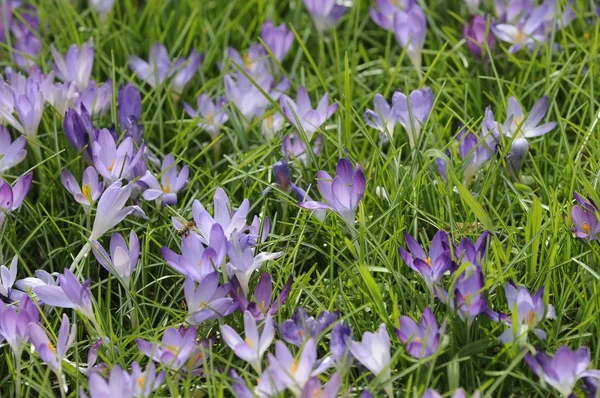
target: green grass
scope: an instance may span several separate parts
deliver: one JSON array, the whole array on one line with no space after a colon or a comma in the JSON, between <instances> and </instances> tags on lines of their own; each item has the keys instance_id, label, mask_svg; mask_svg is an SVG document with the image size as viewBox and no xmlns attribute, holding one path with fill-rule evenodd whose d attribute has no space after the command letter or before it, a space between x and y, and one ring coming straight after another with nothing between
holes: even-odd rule
<instances>
[{"instance_id":1,"label":"green grass","mask_svg":"<svg viewBox=\"0 0 600 398\"><path fill-rule=\"evenodd\" d=\"M523 354L513 347L503 347L496 339L506 328L480 316L469 328L440 302L433 302L420 278L403 263L397 251L404 230L426 243L438 229L446 229L455 243L464 237L474 238L487 229L494 232L484 266L489 302L497 310L508 311L502 285L510 279L533 290L545 285L547 300L557 308L557 319L541 326L548 334L547 341L529 340L551 354L560 345L591 348L593 369L600 367L600 247L573 238L568 215L573 191L594 197L599 196L600 152L598 85L599 26L589 1L575 0L578 16L570 26L552 38L563 50L554 53L549 46L511 56L504 44L495 45L489 64L477 61L465 48L461 25L468 12L460 0L427 0L428 31L423 60L423 74L416 73L390 33L381 30L367 16L368 1L358 0L336 29L320 36L300 0L197 1L179 0L118 1L105 24L83 2L36 0L43 23L40 66L49 72L51 43L64 53L69 45L93 38L97 49L92 77L99 82L111 78L116 85L134 81L142 93L146 143L158 154L172 153L190 168L190 183L174 209L142 204L150 220L129 218L116 228L125 234L133 227L142 241L143 253L129 293L90 256L83 261L83 277L92 279L97 315L111 340L100 356L109 366L148 362L135 345L136 337L158 342L164 329L180 325L185 319L183 278L166 265L159 251L163 245L178 251L179 239L169 220L176 213L190 219L193 199L210 207L216 186L225 188L235 206L248 197L254 214L265 214L275 221L271 237L260 250L285 252L285 256L262 267L273 275L277 292L292 273L296 277L287 303L276 315L278 323L288 318L302 305L314 316L322 310L338 310L357 336L385 322L391 334L400 314L418 318L430 302L439 321L446 315L449 323L447 345L428 361L414 361L392 333L394 393L398 396L417 396L429 387L445 393L461 386L471 393L478 388L488 396L546 396L556 393L543 385L521 360ZM280 68L291 79L293 97L298 86L305 85L314 101L327 91L340 108L325 127L323 153L308 166L293 164L293 181L304 187L314 183L317 170L333 171L340 156L361 164L367 177L367 188L357 214L356 232L349 234L341 219L330 212L323 224L295 205L295 199L275 188L265 195L261 192L274 181L270 168L280 157L281 137L267 143L260 135L260 121L244 128L241 123L228 123L219 140L223 156L216 158L208 135L196 126L162 86L154 90L134 77L126 65L129 54L146 57L152 41L164 41L172 57L187 55L192 48L206 52L205 62L181 98L192 104L199 93L223 94L223 74L217 67L229 45L242 51L257 40L261 24L268 18L291 25L298 40ZM22 209L11 215L0 235L0 264L8 263L14 254L19 255L19 277L29 276L37 269L62 272L84 244L92 222L60 183L60 169L66 167L79 177L84 167L62 130L62 117L46 107L39 136L44 162L36 162L30 149L27 160L4 176L9 181L27 170L34 170L34 185ZM470 184L445 184L436 173L431 150L454 150L461 123L478 131L485 106L491 105L498 120L504 122L507 99L513 94L528 110L542 94L551 98L546 121L556 121L559 126L542 138L532 140L518 179L508 175L499 156L483 167ZM406 92L427 84L437 98L417 151L410 153L405 133L398 126L392 144L383 148L377 143L377 133L365 125L362 115L378 92L389 98L397 88ZM229 368L252 380L257 376L218 341L206 368L206 378L168 378L157 396L231 396ZM56 379L36 354L23 354L21 396L57 396ZM14 364L6 346L0 364L0 396L15 396ZM342 392L354 387L370 387L375 394L383 394L375 380L355 368L342 379ZM69 359L84 362L92 339L80 321L77 338ZM65 364L70 397L88 380L74 368ZM199 327L199 337L216 337L220 321L207 321ZM45 310L48 329L58 331L60 309ZM225 321L237 330L243 330L242 317L238 312ZM107 127L117 122L114 111L96 123ZM385 188L389 202L375 195L376 186ZM328 351L327 339L321 339L320 355ZM511 144L505 142L500 153L507 154ZM2 66L10 66L9 57L3 57ZM132 326L133 313L140 323ZM71 319L82 320L67 310Z\"/></svg>"}]
</instances>

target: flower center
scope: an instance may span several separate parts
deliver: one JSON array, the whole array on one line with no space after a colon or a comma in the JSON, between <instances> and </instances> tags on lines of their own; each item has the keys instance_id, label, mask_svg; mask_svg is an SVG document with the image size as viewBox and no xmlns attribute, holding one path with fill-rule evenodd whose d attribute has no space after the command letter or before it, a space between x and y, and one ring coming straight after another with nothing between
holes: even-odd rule
<instances>
[{"instance_id":1,"label":"flower center","mask_svg":"<svg viewBox=\"0 0 600 398\"><path fill-rule=\"evenodd\" d=\"M116 158L115 161L114 159L108 168L108 171L111 172L112 172L116 164Z\"/></svg>"},{"instance_id":2,"label":"flower center","mask_svg":"<svg viewBox=\"0 0 600 398\"><path fill-rule=\"evenodd\" d=\"M164 193L167 194L171 193L171 188L169 183L167 182L164 187L163 190Z\"/></svg>"},{"instance_id":3,"label":"flower center","mask_svg":"<svg viewBox=\"0 0 600 398\"><path fill-rule=\"evenodd\" d=\"M273 124L273 116L271 115L266 118L267 127L270 128L268 129L272 128Z\"/></svg>"},{"instance_id":4,"label":"flower center","mask_svg":"<svg viewBox=\"0 0 600 398\"><path fill-rule=\"evenodd\" d=\"M536 322L536 318L537 316L535 312L534 311L530 311L527 315L526 319L526 323L530 326L534 325Z\"/></svg>"},{"instance_id":5,"label":"flower center","mask_svg":"<svg viewBox=\"0 0 600 398\"><path fill-rule=\"evenodd\" d=\"M56 350L54 346L50 341L49 343L48 341L47 346L52 353L55 354L56 354Z\"/></svg>"},{"instance_id":6,"label":"flower center","mask_svg":"<svg viewBox=\"0 0 600 398\"><path fill-rule=\"evenodd\" d=\"M248 338L246 338L245 341L248 346L253 349L254 349L254 344L252 339Z\"/></svg>"},{"instance_id":7,"label":"flower center","mask_svg":"<svg viewBox=\"0 0 600 398\"><path fill-rule=\"evenodd\" d=\"M145 377L143 376L141 376L137 378L137 383L139 387L143 387L145 382Z\"/></svg>"},{"instance_id":8,"label":"flower center","mask_svg":"<svg viewBox=\"0 0 600 398\"><path fill-rule=\"evenodd\" d=\"M426 259L425 260L426 264L430 267L431 267L431 258L429 257Z\"/></svg>"},{"instance_id":9,"label":"flower center","mask_svg":"<svg viewBox=\"0 0 600 398\"><path fill-rule=\"evenodd\" d=\"M517 30L517 32L515 36L515 40L519 43L522 43L525 39L526 37L521 30Z\"/></svg>"},{"instance_id":10,"label":"flower center","mask_svg":"<svg viewBox=\"0 0 600 398\"><path fill-rule=\"evenodd\" d=\"M591 227L588 222L584 222L582 225L582 229L584 233L589 234L591 231Z\"/></svg>"},{"instance_id":11,"label":"flower center","mask_svg":"<svg viewBox=\"0 0 600 398\"><path fill-rule=\"evenodd\" d=\"M248 69L251 69L253 65L253 61L250 57L248 53L247 53L243 55L243 61L245 65Z\"/></svg>"},{"instance_id":12,"label":"flower center","mask_svg":"<svg viewBox=\"0 0 600 398\"><path fill-rule=\"evenodd\" d=\"M167 348L165 349L175 355L178 355L179 351L179 347L168 345L164 348Z\"/></svg>"},{"instance_id":13,"label":"flower center","mask_svg":"<svg viewBox=\"0 0 600 398\"><path fill-rule=\"evenodd\" d=\"M298 369L299 364L297 359L294 359L290 367L290 372L292 376L296 376L295 375Z\"/></svg>"},{"instance_id":14,"label":"flower center","mask_svg":"<svg viewBox=\"0 0 600 398\"><path fill-rule=\"evenodd\" d=\"M304 331L302 330L298 330L297 335L302 338L304 334Z\"/></svg>"},{"instance_id":15,"label":"flower center","mask_svg":"<svg viewBox=\"0 0 600 398\"><path fill-rule=\"evenodd\" d=\"M83 184L82 187L82 193L84 197L88 200L88 202L92 203L93 200L92 199L91 186L87 184Z\"/></svg>"}]
</instances>

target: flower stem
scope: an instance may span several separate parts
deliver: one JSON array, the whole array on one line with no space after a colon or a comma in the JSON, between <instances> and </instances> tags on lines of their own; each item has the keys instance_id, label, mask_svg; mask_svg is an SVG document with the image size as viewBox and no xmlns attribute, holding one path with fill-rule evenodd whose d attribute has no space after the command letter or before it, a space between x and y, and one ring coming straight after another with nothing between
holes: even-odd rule
<instances>
[{"instance_id":1,"label":"flower stem","mask_svg":"<svg viewBox=\"0 0 600 398\"><path fill-rule=\"evenodd\" d=\"M83 258L86 257L91 249L91 245L88 240L82 248L78 254L73 261L69 269L73 272L77 274L77 272L73 271L76 269ZM79 271L81 270L76 270Z\"/></svg>"}]
</instances>

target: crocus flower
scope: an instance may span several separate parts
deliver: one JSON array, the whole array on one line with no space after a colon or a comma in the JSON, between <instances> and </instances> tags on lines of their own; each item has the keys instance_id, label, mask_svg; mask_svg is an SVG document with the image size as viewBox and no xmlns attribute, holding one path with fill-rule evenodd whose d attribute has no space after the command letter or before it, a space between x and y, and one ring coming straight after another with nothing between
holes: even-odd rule
<instances>
[{"instance_id":1,"label":"crocus flower","mask_svg":"<svg viewBox=\"0 0 600 398\"><path fill-rule=\"evenodd\" d=\"M245 339L242 339L234 329L227 325L221 326L221 333L225 342L234 352L239 358L247 362L259 373L261 372L261 362L264 354L271 344L275 336L275 328L272 318L269 314L266 319L261 333L259 333L254 316L249 312L245 310L244 318Z\"/></svg>"},{"instance_id":2,"label":"crocus flower","mask_svg":"<svg viewBox=\"0 0 600 398\"><path fill-rule=\"evenodd\" d=\"M328 209L338 213L344 220L350 226L354 225L356 209L364 193L366 182L365 176L361 168L357 163L356 170L349 160L342 158L338 163L336 169L336 177L332 178L327 172L322 170L317 173L317 184L319 191L325 202L307 201L299 203L301 207L312 210L317 209Z\"/></svg>"},{"instance_id":3,"label":"crocus flower","mask_svg":"<svg viewBox=\"0 0 600 398\"><path fill-rule=\"evenodd\" d=\"M75 200L82 205L86 207L92 207L101 195L104 189L104 183L99 180L97 171L94 167L90 166L86 168L83 174L81 187L71 172L66 169L61 169L61 182L68 192L72 194Z\"/></svg>"},{"instance_id":4,"label":"crocus flower","mask_svg":"<svg viewBox=\"0 0 600 398\"><path fill-rule=\"evenodd\" d=\"M161 386L165 378L165 372L163 371L156 373L156 368L153 362L149 363L143 372L138 364L135 360L132 364L131 378L134 383L134 397L146 397L151 396L152 393Z\"/></svg>"},{"instance_id":5,"label":"crocus flower","mask_svg":"<svg viewBox=\"0 0 600 398\"><path fill-rule=\"evenodd\" d=\"M106 129L102 129L99 133L97 140L92 143L92 149L94 166L97 170L99 174L103 176L109 184L113 183L121 178L130 179L133 177L133 169L141 159L144 152L143 146L136 150L133 139L129 137L125 138L118 146L113 135Z\"/></svg>"},{"instance_id":6,"label":"crocus flower","mask_svg":"<svg viewBox=\"0 0 600 398\"><path fill-rule=\"evenodd\" d=\"M519 171L523 158L528 151L529 145L527 138L532 138L541 136L549 132L556 126L555 122L546 123L539 125L543 118L548 108L548 97L545 96L538 100L535 104L527 116L525 117L523 110L517 101L515 97L510 97L508 103L507 118L501 129L502 134L512 140L510 155L508 163L513 172Z\"/></svg>"},{"instance_id":7,"label":"crocus flower","mask_svg":"<svg viewBox=\"0 0 600 398\"><path fill-rule=\"evenodd\" d=\"M369 7L369 13L373 21L382 28L388 31L394 31L394 17L397 12L402 11L407 11L416 4L416 0L375 0L375 7Z\"/></svg>"},{"instance_id":8,"label":"crocus flower","mask_svg":"<svg viewBox=\"0 0 600 398\"><path fill-rule=\"evenodd\" d=\"M417 142L422 126L426 123L433 106L434 97L431 89L427 87L411 92L408 97L399 90L394 93L392 99L393 109L396 119L404 128L407 132L410 148L414 148Z\"/></svg>"},{"instance_id":9,"label":"crocus flower","mask_svg":"<svg viewBox=\"0 0 600 398\"><path fill-rule=\"evenodd\" d=\"M388 381L391 375L390 363L391 359L389 334L388 333L385 324L381 324L379 329L376 333L366 332L363 335L362 342L352 341L350 344L350 351L359 362L375 375L381 377L384 382ZM392 387L389 383L385 389L388 396L392 397Z\"/></svg>"},{"instance_id":10,"label":"crocus flower","mask_svg":"<svg viewBox=\"0 0 600 398\"><path fill-rule=\"evenodd\" d=\"M261 29L260 36L265 45L273 54L278 61L282 61L289 51L294 41L294 36L293 32L287 29L286 24L282 24L276 27L271 20L266 20Z\"/></svg>"},{"instance_id":11,"label":"crocus flower","mask_svg":"<svg viewBox=\"0 0 600 398\"><path fill-rule=\"evenodd\" d=\"M337 398L340 387L340 376L338 372L331 376L331 377L326 385L322 386L320 381L318 377L312 377L305 385L302 391L301 398L311 398L315 397L328 398Z\"/></svg>"},{"instance_id":12,"label":"crocus flower","mask_svg":"<svg viewBox=\"0 0 600 398\"><path fill-rule=\"evenodd\" d=\"M278 341L275 346L275 355L269 354L269 368L273 376L281 381L294 395L299 396L305 386L311 378L317 376L330 367L331 363L330 357L325 358L319 362L317 359L316 344L313 339L308 339L302 348L299 358L297 360L283 342Z\"/></svg>"},{"instance_id":13,"label":"crocus flower","mask_svg":"<svg viewBox=\"0 0 600 398\"><path fill-rule=\"evenodd\" d=\"M216 102L213 102L208 94L201 94L197 99L197 110L193 109L190 105L184 102L183 106L189 116L193 118L201 118L197 126L206 131L214 141L218 137L220 129L228 120L229 116L225 111L224 106L227 102L225 97L218 98Z\"/></svg>"},{"instance_id":14,"label":"crocus flower","mask_svg":"<svg viewBox=\"0 0 600 398\"><path fill-rule=\"evenodd\" d=\"M79 112L72 109L67 109L63 122L63 128L65 131L66 136L69 141L77 150L81 150L87 146L87 151L85 154L89 156L90 160L92 155L91 145L91 141L98 137L92 124L91 117L84 105L80 105L80 109Z\"/></svg>"},{"instance_id":15,"label":"crocus flower","mask_svg":"<svg viewBox=\"0 0 600 398\"><path fill-rule=\"evenodd\" d=\"M74 308L89 319L95 321L90 289L91 280L86 280L82 285L75 275L66 267L63 274L58 276L59 286L51 285L38 286L33 288L34 293L47 305L64 308Z\"/></svg>"},{"instance_id":16,"label":"crocus flower","mask_svg":"<svg viewBox=\"0 0 600 398\"><path fill-rule=\"evenodd\" d=\"M400 328L395 331L401 341L406 347L407 352L415 358L420 359L429 357L435 353L438 347L440 340L443 335L444 327L439 327L435 317L431 310L428 306L423 312L420 324L418 324L410 318L406 316L400 316Z\"/></svg>"},{"instance_id":17,"label":"crocus flower","mask_svg":"<svg viewBox=\"0 0 600 398\"><path fill-rule=\"evenodd\" d=\"M18 305L18 309L15 305L7 306L0 300L0 341L5 340L11 348L15 358L20 359L23 350L30 337L29 330L29 324L39 322L39 312L38 308L27 295L24 295Z\"/></svg>"},{"instance_id":18,"label":"crocus flower","mask_svg":"<svg viewBox=\"0 0 600 398\"><path fill-rule=\"evenodd\" d=\"M166 47L158 42L152 44L149 54L149 63L136 56L131 56L129 59L129 67L138 77L154 88L162 84L165 79L173 74L172 64L167 52Z\"/></svg>"},{"instance_id":19,"label":"crocus flower","mask_svg":"<svg viewBox=\"0 0 600 398\"><path fill-rule=\"evenodd\" d=\"M338 107L336 103L329 105L329 96L326 92L317 105L316 109L313 109L306 89L302 85L298 89L297 97L295 103L288 95L283 95L280 100L282 110L287 119L299 130L303 131L306 136L308 142L310 142L314 134L336 111Z\"/></svg>"},{"instance_id":20,"label":"crocus flower","mask_svg":"<svg viewBox=\"0 0 600 398\"><path fill-rule=\"evenodd\" d=\"M120 88L117 101L118 101L117 111L119 124L121 129L126 131L126 136L130 137L139 144L140 144L144 130L144 126L139 124L140 119L141 119L142 107L141 95L139 91L132 83L128 83L128 84Z\"/></svg>"},{"instance_id":21,"label":"crocus flower","mask_svg":"<svg viewBox=\"0 0 600 398\"><path fill-rule=\"evenodd\" d=\"M3 182L0 178L0 227L2 226L6 218L7 214L18 210L21 206L31 187L33 177L33 173L32 172L20 176L12 186L6 182Z\"/></svg>"},{"instance_id":22,"label":"crocus flower","mask_svg":"<svg viewBox=\"0 0 600 398\"><path fill-rule=\"evenodd\" d=\"M206 276L196 287L196 282L190 278L186 278L184 285L184 293L189 315L186 321L193 325L199 325L206 320L210 319L219 318L229 315L236 309L236 305L231 297L226 297L229 292L231 287L229 284L219 285L219 273L214 272Z\"/></svg>"},{"instance_id":23,"label":"crocus flower","mask_svg":"<svg viewBox=\"0 0 600 398\"><path fill-rule=\"evenodd\" d=\"M79 91L83 91L89 84L94 61L94 44L92 38L89 41L80 46L76 44L71 45L64 57L59 53L52 44L50 48L54 61L53 69L56 73L56 77L65 82L73 82Z\"/></svg>"},{"instance_id":24,"label":"crocus flower","mask_svg":"<svg viewBox=\"0 0 600 398\"><path fill-rule=\"evenodd\" d=\"M293 133L293 134L285 136L282 142L281 152L283 157L300 161L303 165L308 165L310 159L309 154L311 150L308 147L305 141L300 137L298 133ZM316 158L320 156L323 136L319 134L312 144L312 152Z\"/></svg>"},{"instance_id":25,"label":"crocus flower","mask_svg":"<svg viewBox=\"0 0 600 398\"><path fill-rule=\"evenodd\" d=\"M543 29L539 29L543 25L546 12L546 6L542 5L535 8L527 17L516 24L506 23L498 24L492 27L495 36L500 40L512 44L509 48L509 53L515 53L525 46L530 46L544 41L545 37Z\"/></svg>"},{"instance_id":26,"label":"crocus flower","mask_svg":"<svg viewBox=\"0 0 600 398\"><path fill-rule=\"evenodd\" d=\"M442 395L440 394L436 391L432 389L427 389L420 398L442 398ZM468 395L463 388L459 388L454 391L454 392L451 397L452 398L468 398ZM479 391L475 391L471 397L472 398L480 398L480 394Z\"/></svg>"},{"instance_id":27,"label":"crocus flower","mask_svg":"<svg viewBox=\"0 0 600 398\"><path fill-rule=\"evenodd\" d=\"M261 125L261 134L269 141L273 139L282 129L284 125L285 121L284 117L280 113L276 112L267 116L262 120Z\"/></svg>"},{"instance_id":28,"label":"crocus flower","mask_svg":"<svg viewBox=\"0 0 600 398\"><path fill-rule=\"evenodd\" d=\"M600 211L595 203L591 200L586 199L575 192L573 195L578 204L573 206L570 213L573 224L572 231L578 238L586 240L595 240L600 232L600 223L598 222L597 213Z\"/></svg>"},{"instance_id":29,"label":"crocus flower","mask_svg":"<svg viewBox=\"0 0 600 398\"><path fill-rule=\"evenodd\" d=\"M490 107L486 107L485 114L482 124L481 136L479 137L472 133L463 131L457 137L459 144L458 148L460 157L468 163L463 172L465 181L469 181L476 173L497 151L498 141L497 142L498 128L498 123L494 120L494 115Z\"/></svg>"},{"instance_id":30,"label":"crocus flower","mask_svg":"<svg viewBox=\"0 0 600 398\"><path fill-rule=\"evenodd\" d=\"M177 193L184 188L188 181L189 170L188 166L184 166L179 173L173 154L167 154L163 160L161 167L161 179L160 184L155 175L148 171L140 180L150 187L143 192L143 198L149 201L162 199L163 206L173 206L177 204Z\"/></svg>"},{"instance_id":31,"label":"crocus flower","mask_svg":"<svg viewBox=\"0 0 600 398\"><path fill-rule=\"evenodd\" d=\"M123 187L121 181L116 181L107 188L99 199L97 208L96 215L90 236L90 240L97 240L109 230L121 222L126 217L133 214L145 218L147 217L141 208L137 206L124 206L130 197L134 187L134 183L130 183Z\"/></svg>"},{"instance_id":32,"label":"crocus flower","mask_svg":"<svg viewBox=\"0 0 600 398\"><path fill-rule=\"evenodd\" d=\"M37 62L36 61L39 55L42 43L39 37L34 33L29 31L17 37L15 42L13 44L13 59L16 66L25 70L33 68L37 66Z\"/></svg>"},{"instance_id":33,"label":"crocus flower","mask_svg":"<svg viewBox=\"0 0 600 398\"><path fill-rule=\"evenodd\" d=\"M460 318L471 323L474 318L483 313L487 315L488 311L487 302L483 294L485 286L483 274L481 268L477 265L473 265L466 268L459 276L455 284L454 296L454 300L448 303L448 298L447 293L443 291L441 287L437 286L435 288L436 293L440 299L448 304L451 308L456 309ZM494 318L494 316L489 317Z\"/></svg>"},{"instance_id":34,"label":"crocus flower","mask_svg":"<svg viewBox=\"0 0 600 398\"><path fill-rule=\"evenodd\" d=\"M505 283L505 293L508 306L513 313L512 317L506 317L505 322L510 328L498 337L502 343L509 344L516 339L520 344L524 338L526 340L527 333L530 329L541 339L545 339L546 333L542 330L535 327L545 319L552 319L556 317L554 309L552 305L545 306L543 298L545 288L541 288L532 296L527 288L523 286L518 287L512 282Z\"/></svg>"},{"instance_id":35,"label":"crocus flower","mask_svg":"<svg viewBox=\"0 0 600 398\"><path fill-rule=\"evenodd\" d=\"M138 363L134 361L132 365L132 371L131 376L117 365L113 366L110 372L108 379L106 380L97 372L91 373L88 380L90 396L92 398L111 398L116 396L124 398L134 398L151 396L153 391L160 387L165 377L165 372L163 371L157 374L154 363L150 363L145 371L142 371Z\"/></svg>"},{"instance_id":36,"label":"crocus flower","mask_svg":"<svg viewBox=\"0 0 600 398\"><path fill-rule=\"evenodd\" d=\"M76 336L76 324L71 325L66 314L63 314L56 347L50 340L45 330L38 323L29 323L29 329L30 339L43 362L47 364L56 374L60 373L62 368L61 364L74 340Z\"/></svg>"},{"instance_id":37,"label":"crocus flower","mask_svg":"<svg viewBox=\"0 0 600 398\"><path fill-rule=\"evenodd\" d=\"M219 224L214 224L211 229L208 238L207 247L204 246L200 237L193 233L183 237L181 244L182 255L177 254L167 247L163 247L161 252L166 262L178 272L198 282L202 281L206 276L218 270L224 262L227 248L227 241L222 228Z\"/></svg>"},{"instance_id":38,"label":"crocus flower","mask_svg":"<svg viewBox=\"0 0 600 398\"><path fill-rule=\"evenodd\" d=\"M0 112L5 119L18 131L22 134L32 139L36 138L44 107L44 98L43 93L40 89L40 83L32 78L28 78L22 92L15 91L14 96L14 103L16 112L18 116L18 121L11 115L5 112L4 108L0 107Z\"/></svg>"},{"instance_id":39,"label":"crocus flower","mask_svg":"<svg viewBox=\"0 0 600 398\"><path fill-rule=\"evenodd\" d=\"M235 276L237 279L243 292L247 295L249 290L249 281L252 274L258 269L259 269L263 262L276 259L282 256L285 253L281 252L270 253L264 252L255 255L255 247L249 247L243 248L238 241L234 240L229 242L227 253L229 257L229 261L227 264L227 272L230 278L231 277Z\"/></svg>"},{"instance_id":40,"label":"crocus flower","mask_svg":"<svg viewBox=\"0 0 600 398\"><path fill-rule=\"evenodd\" d=\"M582 378L590 378L598 380L600 377L600 370L587 369L590 363L590 351L586 346L573 351L566 346L560 346L553 357L540 351L533 355L527 354L524 359L533 372L547 383L558 391L564 397L570 396L574 389L577 381Z\"/></svg>"},{"instance_id":41,"label":"crocus flower","mask_svg":"<svg viewBox=\"0 0 600 398\"><path fill-rule=\"evenodd\" d=\"M4 265L0 266L0 296L6 299L10 299L12 292L12 288L16 280L17 272L18 256L15 255L12 259L9 268Z\"/></svg>"},{"instance_id":42,"label":"crocus flower","mask_svg":"<svg viewBox=\"0 0 600 398\"><path fill-rule=\"evenodd\" d=\"M237 304L239 310L243 312L248 311L252 314L257 321L263 320L267 316L276 314L278 310L286 301L290 291L293 280L292 276L289 277L286 283L281 290L277 298L273 298L273 288L270 273L264 272L260 277L253 293L253 299L249 302L240 285L236 278L231 281L233 287L230 293Z\"/></svg>"},{"instance_id":43,"label":"crocus flower","mask_svg":"<svg viewBox=\"0 0 600 398\"><path fill-rule=\"evenodd\" d=\"M270 78L271 76L268 71L267 66L268 55L262 44L252 44L242 55L239 51L231 47L228 48L226 54L226 60L235 65L236 67L241 68L254 79L263 76ZM219 68L224 69L223 64Z\"/></svg>"},{"instance_id":44,"label":"crocus flower","mask_svg":"<svg viewBox=\"0 0 600 398\"><path fill-rule=\"evenodd\" d=\"M73 99L73 106L76 111L82 110L82 105L88 110L93 118L97 118L105 114L110 109L112 97L112 81L109 80L99 86L95 82L91 82L88 86Z\"/></svg>"},{"instance_id":45,"label":"crocus flower","mask_svg":"<svg viewBox=\"0 0 600 398\"><path fill-rule=\"evenodd\" d=\"M420 69L422 61L422 52L426 36L427 28L427 20L424 11L419 5L415 4L407 10L395 12L393 25L395 36L398 42L405 51L412 64L416 69Z\"/></svg>"},{"instance_id":46,"label":"crocus flower","mask_svg":"<svg viewBox=\"0 0 600 398\"><path fill-rule=\"evenodd\" d=\"M463 34L466 45L470 52L480 59L483 58L486 53L487 49L492 48L495 42L495 36L492 30L488 29L487 20L482 15L474 15L469 24L465 23L463 26Z\"/></svg>"},{"instance_id":47,"label":"crocus flower","mask_svg":"<svg viewBox=\"0 0 600 398\"><path fill-rule=\"evenodd\" d=\"M317 341L321 336L332 324L336 322L339 314L326 311L321 312L317 318L312 317L308 317L305 309L301 307L297 308L293 317L283 322L280 327L280 332L283 340L299 347L304 343L306 339L311 338Z\"/></svg>"},{"instance_id":48,"label":"crocus flower","mask_svg":"<svg viewBox=\"0 0 600 398\"><path fill-rule=\"evenodd\" d=\"M22 300L25 295L29 294L33 294L33 288L37 286L55 285L59 284L56 279L57 273L53 273L51 274L44 270L35 270L35 277L26 277L22 279L15 281L14 285L14 289L11 290L11 296L13 300ZM42 304L42 300L38 300L38 303Z\"/></svg>"},{"instance_id":49,"label":"crocus flower","mask_svg":"<svg viewBox=\"0 0 600 398\"><path fill-rule=\"evenodd\" d=\"M129 280L137 265L140 252L140 243L136 233L132 230L129 236L129 247L121 234L115 233L112 235L110 243L110 256L97 240L91 241L94 255L100 264L108 271L116 275L124 281L125 285L129 285Z\"/></svg>"},{"instance_id":50,"label":"crocus flower","mask_svg":"<svg viewBox=\"0 0 600 398\"><path fill-rule=\"evenodd\" d=\"M106 21L107 16L113 6L114 0L89 0L89 3L92 8L97 12L101 21Z\"/></svg>"},{"instance_id":51,"label":"crocus flower","mask_svg":"<svg viewBox=\"0 0 600 398\"><path fill-rule=\"evenodd\" d=\"M475 242L468 238L463 238L455 247L453 253L454 257L453 259L456 263L461 262L463 263L468 262L472 265L480 265L486 255L487 242L490 234L487 230L479 236Z\"/></svg>"},{"instance_id":52,"label":"crocus flower","mask_svg":"<svg viewBox=\"0 0 600 398\"><path fill-rule=\"evenodd\" d=\"M179 97L182 93L185 87L191 80L194 76L204 58L204 54L200 54L194 49L193 49L188 59L179 58L174 65L175 71L171 85L171 88L176 97Z\"/></svg>"},{"instance_id":53,"label":"crocus flower","mask_svg":"<svg viewBox=\"0 0 600 398\"><path fill-rule=\"evenodd\" d=\"M450 254L450 246L448 236L446 232L441 230L436 233L431 242L429 254L426 254L421 245L408 233L404 231L404 238L408 251L402 247L399 247L399 253L404 262L414 271L420 274L426 283L432 294L433 292L433 286L438 283L443 275L452 268L452 260Z\"/></svg>"},{"instance_id":54,"label":"crocus flower","mask_svg":"<svg viewBox=\"0 0 600 398\"><path fill-rule=\"evenodd\" d=\"M27 143L26 139L24 137L20 137L13 141L7 128L3 126L0 126L0 176L8 170L21 162L25 159L27 153L25 148Z\"/></svg>"},{"instance_id":55,"label":"crocus flower","mask_svg":"<svg viewBox=\"0 0 600 398\"><path fill-rule=\"evenodd\" d=\"M160 363L173 370L182 370L185 366L185 370L197 373L205 358L208 353L206 345L196 343L196 328L192 327L186 328L182 327L180 328L170 328L165 331L160 343L153 344L143 339L137 339L136 343L140 351L156 362Z\"/></svg>"},{"instance_id":56,"label":"crocus flower","mask_svg":"<svg viewBox=\"0 0 600 398\"><path fill-rule=\"evenodd\" d=\"M349 8L343 5L338 4L336 0L304 0L304 3L308 11L311 15L318 31L323 32L328 29L334 27L342 16L346 13Z\"/></svg>"},{"instance_id":57,"label":"crocus flower","mask_svg":"<svg viewBox=\"0 0 600 398\"><path fill-rule=\"evenodd\" d=\"M330 350L333 360L338 364L338 368L344 369L350 366L353 360L353 356L350 351L350 347L352 340L352 332L350 327L345 325L342 321L333 327L330 338Z\"/></svg>"},{"instance_id":58,"label":"crocus flower","mask_svg":"<svg viewBox=\"0 0 600 398\"><path fill-rule=\"evenodd\" d=\"M381 94L376 94L374 100L374 110L367 109L364 114L364 119L367 125L379 131L381 140L384 142L388 139L393 136L395 126L397 122L395 112L393 112L392 108Z\"/></svg>"},{"instance_id":59,"label":"crocus flower","mask_svg":"<svg viewBox=\"0 0 600 398\"><path fill-rule=\"evenodd\" d=\"M77 100L80 94L77 91L77 86L73 83L49 83L42 88L45 101L53 107L59 115L64 116L71 104Z\"/></svg>"},{"instance_id":60,"label":"crocus flower","mask_svg":"<svg viewBox=\"0 0 600 398\"><path fill-rule=\"evenodd\" d=\"M290 84L288 80L284 79L275 86L274 79L269 73L263 73L257 76L253 76L253 81L250 81L244 74L238 73L235 75L227 74L224 78L225 89L227 98L240 112L247 121L262 117L269 103L268 99L263 92L274 101L278 100L282 93L288 90ZM256 87L261 87L261 91Z\"/></svg>"}]
</instances>

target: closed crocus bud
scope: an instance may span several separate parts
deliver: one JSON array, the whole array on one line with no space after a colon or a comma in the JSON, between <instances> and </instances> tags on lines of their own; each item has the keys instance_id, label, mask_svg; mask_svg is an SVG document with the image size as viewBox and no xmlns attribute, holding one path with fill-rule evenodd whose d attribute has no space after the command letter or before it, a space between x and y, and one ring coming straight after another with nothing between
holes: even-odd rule
<instances>
[{"instance_id":1,"label":"closed crocus bud","mask_svg":"<svg viewBox=\"0 0 600 398\"><path fill-rule=\"evenodd\" d=\"M494 45L496 39L491 29L488 29L486 18L480 15L474 15L469 24L463 24L463 33L466 45L470 52L474 54L476 57L483 58L486 52L485 47L490 48Z\"/></svg>"},{"instance_id":2,"label":"closed crocus bud","mask_svg":"<svg viewBox=\"0 0 600 398\"><path fill-rule=\"evenodd\" d=\"M144 129L145 128L137 123L141 119L142 105L141 95L138 89L132 84L130 83L120 89L118 95L118 116L119 124L122 130L126 131L126 135L133 138L136 142L140 143Z\"/></svg>"},{"instance_id":3,"label":"closed crocus bud","mask_svg":"<svg viewBox=\"0 0 600 398\"><path fill-rule=\"evenodd\" d=\"M288 192L291 186L291 182L290 169L288 163L284 160L277 162L273 165L273 173L275 177L276 183L283 191Z\"/></svg>"},{"instance_id":4,"label":"closed crocus bud","mask_svg":"<svg viewBox=\"0 0 600 398\"><path fill-rule=\"evenodd\" d=\"M278 61L282 61L290 50L294 40L294 36L293 32L288 30L285 24L283 24L276 26L268 19L264 24L261 29L260 37L273 54Z\"/></svg>"}]
</instances>

